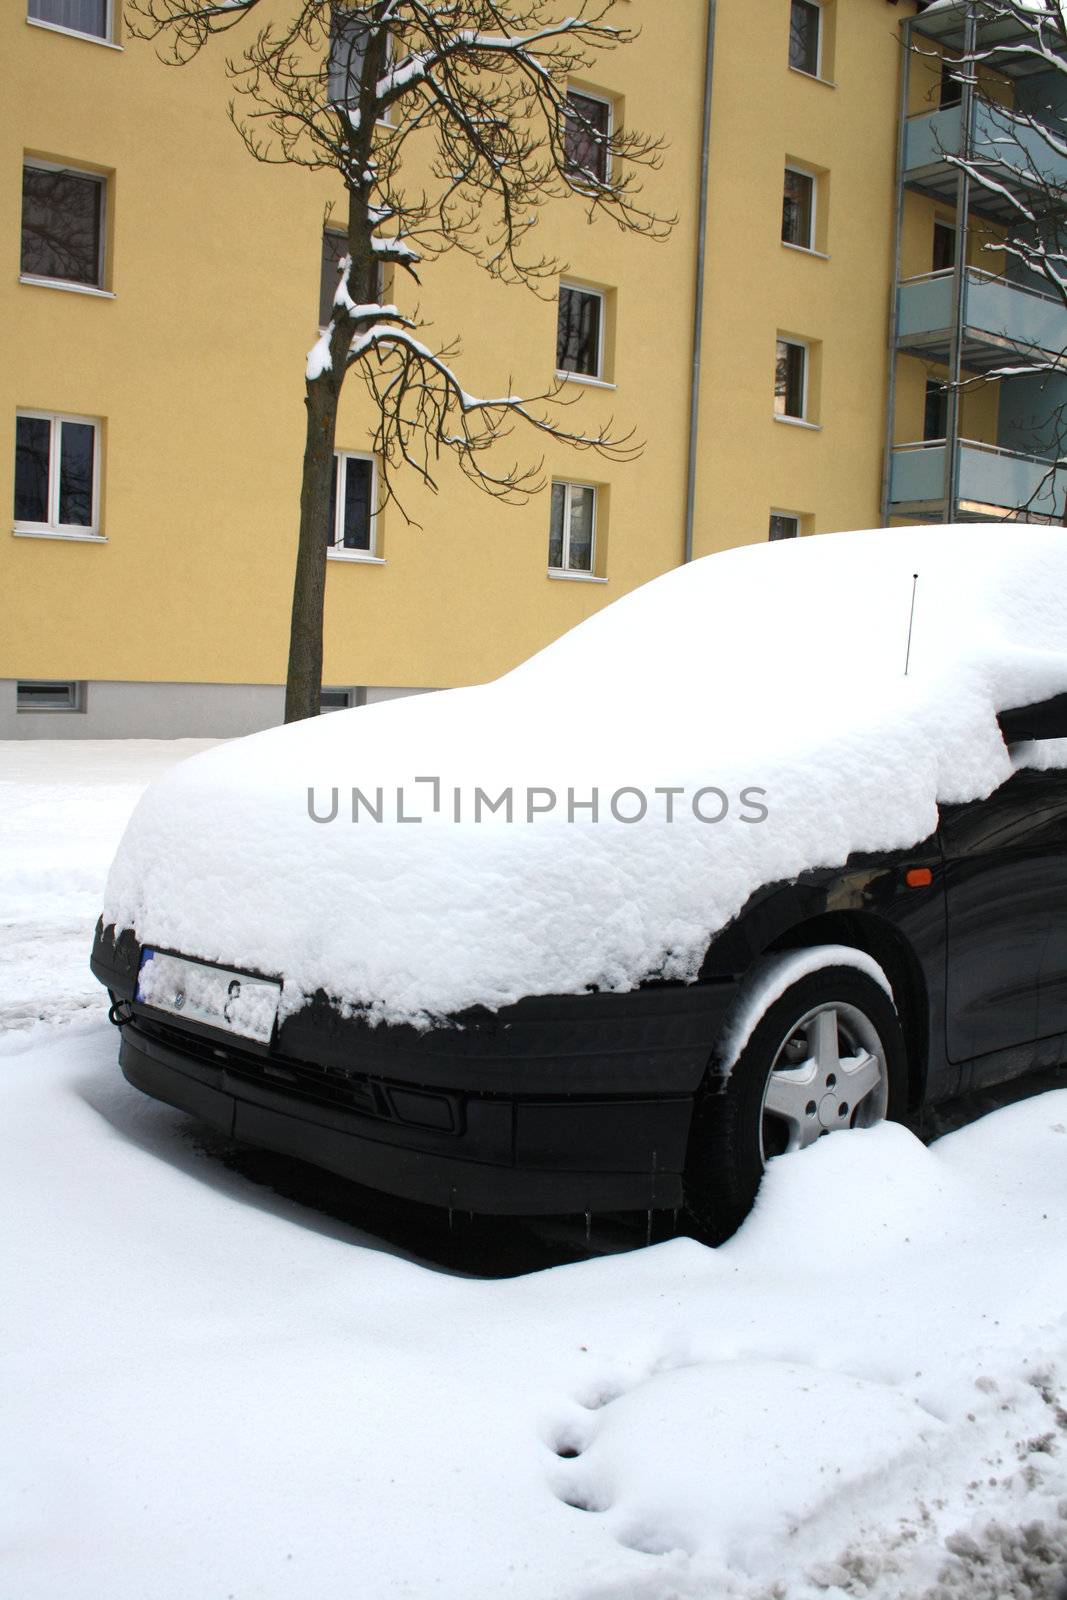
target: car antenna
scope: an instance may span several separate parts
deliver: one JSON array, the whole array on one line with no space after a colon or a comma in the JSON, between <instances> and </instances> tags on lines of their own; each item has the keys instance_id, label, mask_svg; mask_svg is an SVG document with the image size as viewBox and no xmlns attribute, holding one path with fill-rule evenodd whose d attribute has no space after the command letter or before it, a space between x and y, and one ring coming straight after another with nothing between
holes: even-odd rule
<instances>
[{"instance_id":1,"label":"car antenna","mask_svg":"<svg viewBox=\"0 0 1067 1600\"><path fill-rule=\"evenodd\" d=\"M913 585L910 610L904 675L908 677L912 639L916 594L919 573L914 573L913 578Z\"/></svg>"}]
</instances>

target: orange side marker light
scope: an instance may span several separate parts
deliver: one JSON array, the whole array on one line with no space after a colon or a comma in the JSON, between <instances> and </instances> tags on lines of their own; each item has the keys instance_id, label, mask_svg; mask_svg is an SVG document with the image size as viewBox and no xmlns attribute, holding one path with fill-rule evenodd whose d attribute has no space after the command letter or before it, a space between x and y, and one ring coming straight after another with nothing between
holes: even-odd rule
<instances>
[{"instance_id":1,"label":"orange side marker light","mask_svg":"<svg viewBox=\"0 0 1067 1600\"><path fill-rule=\"evenodd\" d=\"M907 870L905 877L906 884L913 888L930 886L933 876L931 869L926 867L915 867Z\"/></svg>"}]
</instances>

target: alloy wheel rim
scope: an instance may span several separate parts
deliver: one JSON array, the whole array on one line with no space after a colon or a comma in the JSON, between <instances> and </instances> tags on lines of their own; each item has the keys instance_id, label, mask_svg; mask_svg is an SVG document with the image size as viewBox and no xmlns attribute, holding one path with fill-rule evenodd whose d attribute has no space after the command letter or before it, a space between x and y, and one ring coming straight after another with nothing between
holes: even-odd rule
<instances>
[{"instance_id":1,"label":"alloy wheel rim","mask_svg":"<svg viewBox=\"0 0 1067 1600\"><path fill-rule=\"evenodd\" d=\"M789 1029L777 1051L765 1086L760 1119L760 1154L764 1163L774 1155L808 1147L824 1134L850 1127L869 1127L885 1119L888 1105L888 1075L884 1046L872 1021L857 1007L841 1002L826 1002L805 1013Z\"/></svg>"}]
</instances>

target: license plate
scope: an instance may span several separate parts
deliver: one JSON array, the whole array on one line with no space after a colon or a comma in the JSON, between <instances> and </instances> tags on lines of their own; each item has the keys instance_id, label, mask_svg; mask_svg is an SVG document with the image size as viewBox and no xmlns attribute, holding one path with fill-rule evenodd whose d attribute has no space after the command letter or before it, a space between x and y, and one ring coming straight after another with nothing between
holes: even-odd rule
<instances>
[{"instance_id":1,"label":"license plate","mask_svg":"<svg viewBox=\"0 0 1067 1600\"><path fill-rule=\"evenodd\" d=\"M243 1037L265 1043L270 1042L277 1016L281 985L277 982L209 965L190 959L145 948L142 954L137 989L137 1000L153 1008Z\"/></svg>"}]
</instances>

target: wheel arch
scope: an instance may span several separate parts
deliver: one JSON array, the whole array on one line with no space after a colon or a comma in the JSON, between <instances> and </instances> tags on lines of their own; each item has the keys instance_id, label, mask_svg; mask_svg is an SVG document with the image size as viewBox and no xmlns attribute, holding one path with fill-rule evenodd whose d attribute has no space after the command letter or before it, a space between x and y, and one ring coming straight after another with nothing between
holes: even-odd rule
<instances>
[{"instance_id":1,"label":"wheel arch","mask_svg":"<svg viewBox=\"0 0 1067 1600\"><path fill-rule=\"evenodd\" d=\"M892 925L873 914L855 911L822 913L805 919L774 938L760 954L830 943L846 945L864 952L881 966L892 987L907 1053L909 1106L914 1109L921 1103L926 1079L929 1051L929 1002L926 983L920 963L906 938Z\"/></svg>"}]
</instances>

